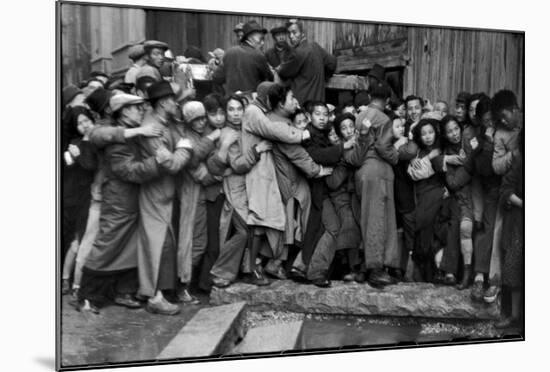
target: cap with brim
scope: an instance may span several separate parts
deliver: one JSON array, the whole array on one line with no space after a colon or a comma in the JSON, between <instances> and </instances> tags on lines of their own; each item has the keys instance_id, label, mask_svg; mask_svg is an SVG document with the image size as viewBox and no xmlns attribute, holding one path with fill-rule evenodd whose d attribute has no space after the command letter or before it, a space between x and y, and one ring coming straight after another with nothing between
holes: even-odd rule
<instances>
[{"instance_id":1,"label":"cap with brim","mask_svg":"<svg viewBox=\"0 0 550 372\"><path fill-rule=\"evenodd\" d=\"M367 76L373 77L380 81L384 81L385 74L385 70L384 67L378 64L375 64L369 72Z\"/></svg>"},{"instance_id":2,"label":"cap with brim","mask_svg":"<svg viewBox=\"0 0 550 372\"><path fill-rule=\"evenodd\" d=\"M113 113L118 111L124 107L131 105L135 105L143 103L144 99L141 97L124 93L113 95L110 100L110 108Z\"/></svg>"},{"instance_id":3,"label":"cap with brim","mask_svg":"<svg viewBox=\"0 0 550 372\"><path fill-rule=\"evenodd\" d=\"M138 45L134 45L129 48L128 56L131 60L135 61L139 59L145 55L145 50L143 45L141 44L136 44Z\"/></svg>"},{"instance_id":4,"label":"cap with brim","mask_svg":"<svg viewBox=\"0 0 550 372\"><path fill-rule=\"evenodd\" d=\"M78 94L82 94L82 92L79 88L74 85L69 85L65 87L64 86L62 93L62 99L63 107L67 106Z\"/></svg>"},{"instance_id":5,"label":"cap with brim","mask_svg":"<svg viewBox=\"0 0 550 372\"><path fill-rule=\"evenodd\" d=\"M154 48L157 48L162 50L165 51L170 48L169 47L168 44L164 42L155 40L146 40L143 45L146 52Z\"/></svg>"},{"instance_id":6,"label":"cap with brim","mask_svg":"<svg viewBox=\"0 0 550 372\"><path fill-rule=\"evenodd\" d=\"M241 39L241 41L242 41L246 40L247 36L255 32L259 32L265 34L267 33L267 30L259 25L256 21L253 20L246 23L243 27L243 35Z\"/></svg>"},{"instance_id":7,"label":"cap with brim","mask_svg":"<svg viewBox=\"0 0 550 372\"><path fill-rule=\"evenodd\" d=\"M287 33L287 28L284 26L277 26L279 27L272 28L270 31L271 34L273 35L281 33Z\"/></svg>"}]
</instances>

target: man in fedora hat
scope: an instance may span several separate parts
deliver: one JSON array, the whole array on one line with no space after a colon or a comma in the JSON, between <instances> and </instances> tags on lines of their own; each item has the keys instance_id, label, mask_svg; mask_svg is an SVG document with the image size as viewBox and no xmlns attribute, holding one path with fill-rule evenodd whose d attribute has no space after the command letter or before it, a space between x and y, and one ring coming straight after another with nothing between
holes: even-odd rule
<instances>
[{"instance_id":1,"label":"man in fedora hat","mask_svg":"<svg viewBox=\"0 0 550 372\"><path fill-rule=\"evenodd\" d=\"M272 36L275 43L273 47L267 50L265 54L268 62L271 67L275 68L279 66L282 61L286 60L288 54L290 50L290 46L287 41L287 30L285 26L279 26L271 29L270 32Z\"/></svg>"},{"instance_id":2,"label":"man in fedora hat","mask_svg":"<svg viewBox=\"0 0 550 372\"><path fill-rule=\"evenodd\" d=\"M137 242L139 184L158 177L167 157L160 152L145 158L140 155L137 141L130 139L122 143L111 143L104 148L103 170L106 174L102 186L101 214L99 224L99 231L83 266L83 274L76 304L77 310L85 310L98 313L98 307L108 301L114 292L114 304L131 308L140 308L140 304L134 297L137 287ZM125 129L138 128L143 118L143 98L122 93L111 97L109 105L113 116L113 126Z\"/></svg>"},{"instance_id":3,"label":"man in fedora hat","mask_svg":"<svg viewBox=\"0 0 550 372\"><path fill-rule=\"evenodd\" d=\"M137 44L130 47L128 55L129 59L131 60L133 64L128 70L125 75L124 80L125 83L130 83L136 85L136 77L140 69L147 63L145 49L143 44Z\"/></svg>"},{"instance_id":4,"label":"man in fedora hat","mask_svg":"<svg viewBox=\"0 0 550 372\"><path fill-rule=\"evenodd\" d=\"M292 47L292 52L287 60L275 69L282 79L290 79L291 83L291 87L301 105L308 100L325 102L325 82L334 72L336 68L336 58L325 50L318 44L307 40L302 22L292 19L286 25Z\"/></svg>"},{"instance_id":5,"label":"man in fedora hat","mask_svg":"<svg viewBox=\"0 0 550 372\"><path fill-rule=\"evenodd\" d=\"M265 55L260 51L264 44L264 38L267 30L259 25L256 21L253 20L246 23L243 27L243 34L240 45L232 47L225 53L222 65L213 73L213 82L217 84L225 84L226 89L226 93L230 94L239 91L250 93L254 91L260 82L273 80L273 75L270 69Z\"/></svg>"},{"instance_id":6,"label":"man in fedora hat","mask_svg":"<svg viewBox=\"0 0 550 372\"><path fill-rule=\"evenodd\" d=\"M139 295L148 298L146 309L153 313L172 315L179 312L179 307L167 301L162 291L175 291L177 282L176 251L176 236L172 226L173 205L176 191L175 176L188 162L192 156L190 140L182 140L175 128L174 118L177 113L178 107L175 94L170 83L166 81L153 83L147 90L148 99L153 110L146 114L141 127L157 127L162 129L161 137L140 138L140 156L146 158L161 154L166 172L157 175L141 186L139 194L140 225L138 243L138 259Z\"/></svg>"},{"instance_id":7,"label":"man in fedora hat","mask_svg":"<svg viewBox=\"0 0 550 372\"><path fill-rule=\"evenodd\" d=\"M149 76L153 77L157 81L163 81L162 76L160 72L160 68L162 67L164 60L164 55L165 51L169 49L168 44L161 41L151 40L146 40L143 45L146 59L147 63L141 67L139 71L136 76L136 80L143 76Z\"/></svg>"}]
</instances>

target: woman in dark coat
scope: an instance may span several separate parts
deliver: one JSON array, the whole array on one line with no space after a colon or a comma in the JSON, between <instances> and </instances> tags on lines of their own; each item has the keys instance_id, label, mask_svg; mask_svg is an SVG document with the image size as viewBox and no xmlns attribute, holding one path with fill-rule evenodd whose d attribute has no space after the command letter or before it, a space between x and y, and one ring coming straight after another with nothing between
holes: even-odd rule
<instances>
[{"instance_id":1,"label":"woman in dark coat","mask_svg":"<svg viewBox=\"0 0 550 372\"><path fill-rule=\"evenodd\" d=\"M505 175L502 180L500 202L504 208L501 245L502 263L502 277L503 293L510 293L511 299L510 308L503 309L505 316L496 326L500 328L504 328L512 326L518 326L521 321L521 299L524 280L523 263L524 265L524 192L523 131L521 131L518 140L520 155L513 158L511 169Z\"/></svg>"},{"instance_id":2,"label":"woman in dark coat","mask_svg":"<svg viewBox=\"0 0 550 372\"><path fill-rule=\"evenodd\" d=\"M440 247L436 240L436 220L441 209L444 193L444 181L440 174L432 172L429 177L417 180L414 185L415 189L416 208L415 219L415 243L412 257L417 269L417 274L415 280L420 280L430 282L434 279L435 265L434 258L435 254ZM426 157L430 159L439 147L439 121L432 119L421 119L419 123L413 128L413 138L419 148L417 159L412 160L411 164L415 164L415 161Z\"/></svg>"},{"instance_id":3,"label":"woman in dark coat","mask_svg":"<svg viewBox=\"0 0 550 372\"><path fill-rule=\"evenodd\" d=\"M93 115L88 109L82 106L77 106L71 109L72 116L67 127L67 132L69 144L64 153L65 163L63 170L63 239L64 253L66 250L62 279L62 291L67 294L70 289L70 278L75 262L79 244L85 232L89 209L91 201L91 186L97 166L97 153L96 149L89 140L88 136L94 125ZM67 250L70 244L71 249Z\"/></svg>"}]
</instances>

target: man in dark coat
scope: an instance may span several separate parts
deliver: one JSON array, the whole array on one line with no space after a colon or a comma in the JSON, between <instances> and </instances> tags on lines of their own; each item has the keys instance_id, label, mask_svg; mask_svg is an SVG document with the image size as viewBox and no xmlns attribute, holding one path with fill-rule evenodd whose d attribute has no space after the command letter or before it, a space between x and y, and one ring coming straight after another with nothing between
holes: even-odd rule
<instances>
[{"instance_id":1,"label":"man in dark coat","mask_svg":"<svg viewBox=\"0 0 550 372\"><path fill-rule=\"evenodd\" d=\"M271 29L270 31L274 40L275 44L274 46L266 51L265 55L270 66L274 68L278 67L283 61L287 59L288 54L290 51L290 46L287 41L287 30L285 26L281 26Z\"/></svg>"},{"instance_id":2,"label":"man in dark coat","mask_svg":"<svg viewBox=\"0 0 550 372\"><path fill-rule=\"evenodd\" d=\"M287 23L287 28L293 49L289 56L288 60L283 63L275 70L283 80L286 79L291 79L291 87L297 98L300 104L302 104L307 101L325 101L325 82L333 74L336 69L336 58L323 49L320 45L315 42L309 42L304 34L302 23L294 20Z\"/></svg>"},{"instance_id":3,"label":"man in dark coat","mask_svg":"<svg viewBox=\"0 0 550 372\"><path fill-rule=\"evenodd\" d=\"M137 309L140 305L133 296L137 288L137 257L136 244L139 210L138 205L139 185L159 175L161 158L157 155L146 158L141 158L136 140L127 140L126 142L109 144L104 151L104 164L105 178L102 185L102 200L98 234L84 265L80 290L78 294L77 309L91 311L95 313L99 312L98 307L114 295L114 302L119 305ZM115 127L132 128L140 125L143 117L142 98L125 94L118 94L111 98L110 103Z\"/></svg>"},{"instance_id":4,"label":"man in dark coat","mask_svg":"<svg viewBox=\"0 0 550 372\"><path fill-rule=\"evenodd\" d=\"M213 82L217 84L226 84L226 93L231 94L237 91L251 94L262 81L273 81L273 74L264 55L260 50L263 48L265 35L268 31L263 28L255 21L250 21L243 26L243 35L240 45L230 48L225 54L221 66L213 73Z\"/></svg>"}]
</instances>

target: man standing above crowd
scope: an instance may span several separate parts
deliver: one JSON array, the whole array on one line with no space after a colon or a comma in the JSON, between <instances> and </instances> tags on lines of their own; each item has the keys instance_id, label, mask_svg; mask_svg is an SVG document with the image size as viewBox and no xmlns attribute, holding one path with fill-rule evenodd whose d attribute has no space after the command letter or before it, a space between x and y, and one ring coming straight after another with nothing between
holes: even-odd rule
<instances>
[{"instance_id":1,"label":"man standing above crowd","mask_svg":"<svg viewBox=\"0 0 550 372\"><path fill-rule=\"evenodd\" d=\"M283 80L286 79L291 79L291 87L296 97L301 104L307 101L325 101L325 82L334 72L336 68L336 58L323 49L320 45L315 42L309 42L304 32L302 23L296 20L290 20L287 24L287 30L289 34L291 44L293 48L288 60L283 63L275 70Z\"/></svg>"},{"instance_id":2,"label":"man standing above crowd","mask_svg":"<svg viewBox=\"0 0 550 372\"><path fill-rule=\"evenodd\" d=\"M287 41L287 31L286 27L282 26L278 26L270 30L275 43L274 46L266 51L265 55L270 66L274 68L278 67L281 63L287 59L288 54L290 51L290 46Z\"/></svg>"},{"instance_id":3,"label":"man standing above crowd","mask_svg":"<svg viewBox=\"0 0 550 372\"><path fill-rule=\"evenodd\" d=\"M136 81L141 77L146 76L150 76L156 80L154 81L163 81L162 76L160 72L160 69L164 61L164 52L169 48L167 44L163 42L153 40L145 41L143 46L147 63L143 65L139 71L136 76Z\"/></svg>"},{"instance_id":4,"label":"man standing above crowd","mask_svg":"<svg viewBox=\"0 0 550 372\"><path fill-rule=\"evenodd\" d=\"M221 66L213 73L213 82L219 84L225 84L226 88L226 93L231 94L237 91L251 94L262 81L273 81L273 74L270 69L266 58L260 50L263 48L265 35L268 31L259 25L256 21L252 20L245 24L243 28L243 34L240 45L232 47L226 52Z\"/></svg>"},{"instance_id":5,"label":"man standing above crowd","mask_svg":"<svg viewBox=\"0 0 550 372\"><path fill-rule=\"evenodd\" d=\"M143 44L138 44L132 46L129 51L128 57L132 60L133 64L128 70L125 75L123 82L136 85L136 77L142 67L147 63L146 58L145 50Z\"/></svg>"}]
</instances>

